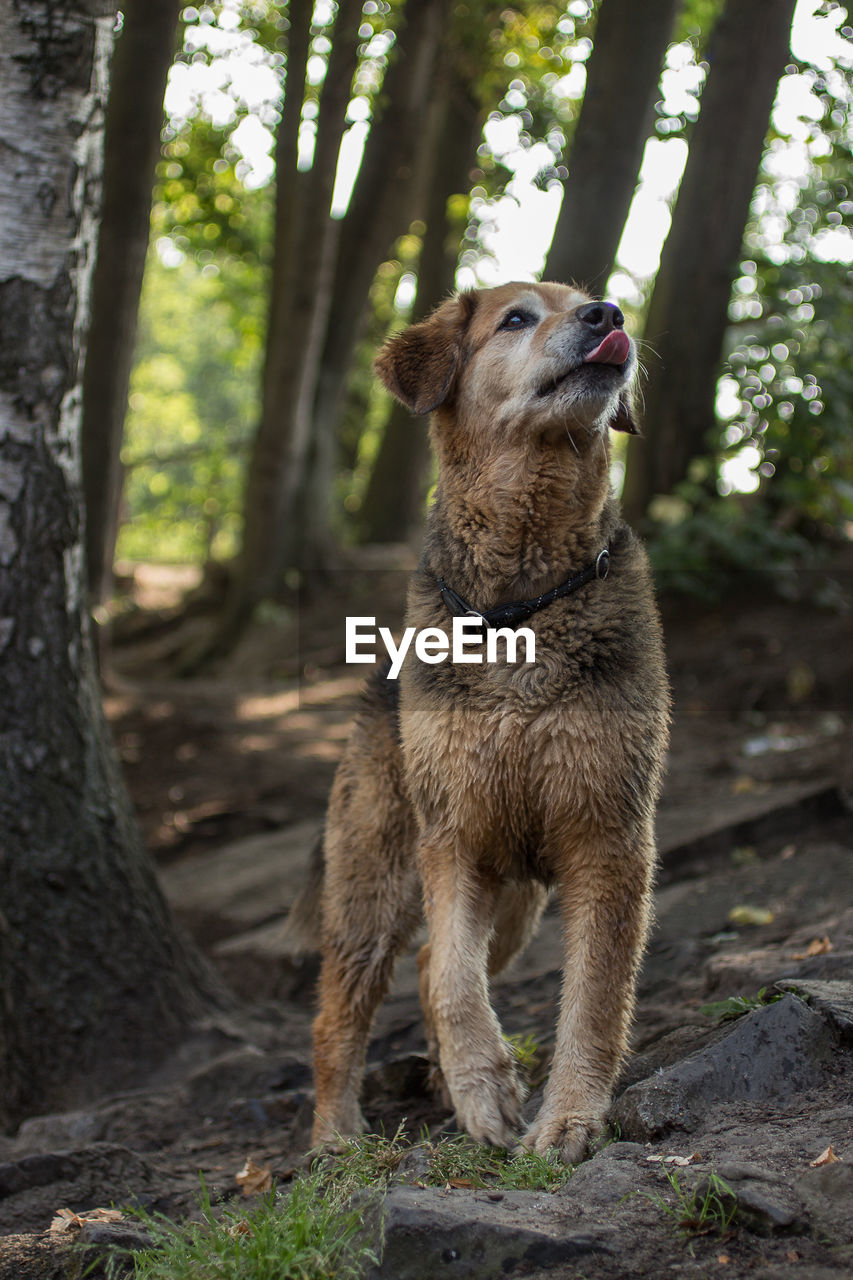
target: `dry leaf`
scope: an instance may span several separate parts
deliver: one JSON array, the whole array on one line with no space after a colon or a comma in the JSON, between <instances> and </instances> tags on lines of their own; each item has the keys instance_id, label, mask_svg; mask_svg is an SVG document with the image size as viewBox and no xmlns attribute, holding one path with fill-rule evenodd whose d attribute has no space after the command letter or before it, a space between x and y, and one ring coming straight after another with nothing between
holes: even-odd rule
<instances>
[{"instance_id":1,"label":"dry leaf","mask_svg":"<svg viewBox=\"0 0 853 1280\"><path fill-rule=\"evenodd\" d=\"M836 1154L832 1145L829 1145L816 1159L810 1162L810 1167L819 1167L833 1163L840 1162L841 1158Z\"/></svg>"},{"instance_id":2,"label":"dry leaf","mask_svg":"<svg viewBox=\"0 0 853 1280\"><path fill-rule=\"evenodd\" d=\"M467 1189L473 1188L474 1184L471 1180L459 1178L448 1179L447 1186L452 1188Z\"/></svg>"},{"instance_id":3,"label":"dry leaf","mask_svg":"<svg viewBox=\"0 0 853 1280\"><path fill-rule=\"evenodd\" d=\"M751 793L758 789L759 785L755 778L748 775L742 775L733 780L731 787L732 792L736 795Z\"/></svg>"},{"instance_id":4,"label":"dry leaf","mask_svg":"<svg viewBox=\"0 0 853 1280\"><path fill-rule=\"evenodd\" d=\"M730 1258L728 1254L724 1253L717 1255L717 1262L722 1265L726 1265L730 1262Z\"/></svg>"},{"instance_id":5,"label":"dry leaf","mask_svg":"<svg viewBox=\"0 0 853 1280\"><path fill-rule=\"evenodd\" d=\"M692 1163L697 1157L696 1152L689 1156L669 1155L664 1156L660 1155L651 1155L646 1157L647 1162L658 1163L664 1163L680 1167L684 1167Z\"/></svg>"},{"instance_id":6,"label":"dry leaf","mask_svg":"<svg viewBox=\"0 0 853 1280\"><path fill-rule=\"evenodd\" d=\"M787 1251L786 1252L786 1260L790 1262L796 1262L800 1260L801 1256L798 1251L792 1249Z\"/></svg>"},{"instance_id":7,"label":"dry leaf","mask_svg":"<svg viewBox=\"0 0 853 1280\"><path fill-rule=\"evenodd\" d=\"M784 860L788 860L792 858L796 855L796 846L793 844L788 844L780 851L780 859Z\"/></svg>"},{"instance_id":8,"label":"dry leaf","mask_svg":"<svg viewBox=\"0 0 853 1280\"><path fill-rule=\"evenodd\" d=\"M809 943L804 952L792 954L792 958L799 960L810 957L825 954L835 949L828 936L821 939L814 939Z\"/></svg>"},{"instance_id":9,"label":"dry leaf","mask_svg":"<svg viewBox=\"0 0 853 1280\"><path fill-rule=\"evenodd\" d=\"M249 1223L246 1219L242 1219L229 1227L228 1231L231 1236L235 1238L252 1234L252 1229Z\"/></svg>"},{"instance_id":10,"label":"dry leaf","mask_svg":"<svg viewBox=\"0 0 853 1280\"><path fill-rule=\"evenodd\" d=\"M256 1164L251 1158L247 1158L242 1170L235 1175L235 1180L241 1188L244 1196L249 1196L266 1192L272 1188L272 1176L270 1167L263 1168Z\"/></svg>"},{"instance_id":11,"label":"dry leaf","mask_svg":"<svg viewBox=\"0 0 853 1280\"><path fill-rule=\"evenodd\" d=\"M54 1233L66 1232L75 1229L79 1229L82 1225L82 1220L76 1213L66 1208L62 1208L57 1211L50 1225L50 1231Z\"/></svg>"},{"instance_id":12,"label":"dry leaf","mask_svg":"<svg viewBox=\"0 0 853 1280\"><path fill-rule=\"evenodd\" d=\"M55 1215L50 1225L50 1232L58 1233L80 1229L86 1222L117 1222L124 1220L124 1215L121 1211L113 1209L99 1208L80 1214L66 1208L61 1208Z\"/></svg>"}]
</instances>

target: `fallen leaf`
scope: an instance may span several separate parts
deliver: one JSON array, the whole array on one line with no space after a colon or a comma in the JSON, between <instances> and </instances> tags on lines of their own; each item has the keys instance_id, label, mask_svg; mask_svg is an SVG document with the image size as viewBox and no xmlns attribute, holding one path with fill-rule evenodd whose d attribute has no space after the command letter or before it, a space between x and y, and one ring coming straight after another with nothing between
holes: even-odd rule
<instances>
[{"instance_id":1,"label":"fallen leaf","mask_svg":"<svg viewBox=\"0 0 853 1280\"><path fill-rule=\"evenodd\" d=\"M235 1180L241 1188L244 1196L249 1196L269 1191L272 1185L272 1176L270 1167L263 1168L254 1162L251 1158L247 1158L242 1170L235 1175Z\"/></svg>"},{"instance_id":2,"label":"fallen leaf","mask_svg":"<svg viewBox=\"0 0 853 1280\"><path fill-rule=\"evenodd\" d=\"M787 844L781 851L779 855L781 860L788 860L795 856L796 852L796 846L793 844Z\"/></svg>"},{"instance_id":3,"label":"fallen leaf","mask_svg":"<svg viewBox=\"0 0 853 1280\"><path fill-rule=\"evenodd\" d=\"M688 1156L670 1155L650 1155L646 1157L647 1162L671 1164L680 1167L684 1167L692 1163L697 1157L696 1152Z\"/></svg>"},{"instance_id":4,"label":"fallen leaf","mask_svg":"<svg viewBox=\"0 0 853 1280\"><path fill-rule=\"evenodd\" d=\"M87 1222L117 1222L124 1220L124 1215L121 1211L113 1209L99 1208L80 1214L66 1208L61 1208L55 1215L50 1225L50 1232L59 1233L79 1229Z\"/></svg>"},{"instance_id":5,"label":"fallen leaf","mask_svg":"<svg viewBox=\"0 0 853 1280\"><path fill-rule=\"evenodd\" d=\"M60 1233L69 1231L73 1229L79 1229L82 1225L82 1220L76 1213L66 1208L62 1208L57 1211L50 1225L50 1231L54 1233Z\"/></svg>"},{"instance_id":6,"label":"fallen leaf","mask_svg":"<svg viewBox=\"0 0 853 1280\"><path fill-rule=\"evenodd\" d=\"M798 960L810 957L829 953L835 948L827 935L821 939L815 939L811 941L803 952L793 954L791 957Z\"/></svg>"},{"instance_id":7,"label":"fallen leaf","mask_svg":"<svg viewBox=\"0 0 853 1280\"><path fill-rule=\"evenodd\" d=\"M792 1249L787 1251L786 1252L786 1260L790 1262L796 1262L800 1260L801 1256L798 1251Z\"/></svg>"},{"instance_id":8,"label":"fallen leaf","mask_svg":"<svg viewBox=\"0 0 853 1280\"><path fill-rule=\"evenodd\" d=\"M231 1236L235 1238L252 1234L252 1229L249 1223L246 1219L242 1219L229 1227L228 1231Z\"/></svg>"},{"instance_id":9,"label":"fallen leaf","mask_svg":"<svg viewBox=\"0 0 853 1280\"><path fill-rule=\"evenodd\" d=\"M473 1188L474 1184L471 1180L459 1178L448 1179L447 1185L448 1187L462 1189L468 1189Z\"/></svg>"},{"instance_id":10,"label":"fallen leaf","mask_svg":"<svg viewBox=\"0 0 853 1280\"><path fill-rule=\"evenodd\" d=\"M717 1256L717 1262L721 1264L721 1265L725 1265L729 1263L730 1259L729 1255L723 1253L718 1255Z\"/></svg>"},{"instance_id":11,"label":"fallen leaf","mask_svg":"<svg viewBox=\"0 0 853 1280\"><path fill-rule=\"evenodd\" d=\"M743 794L748 794L758 789L758 783L755 778L748 775L743 775L738 777L732 782L731 787L732 792L736 795Z\"/></svg>"},{"instance_id":12,"label":"fallen leaf","mask_svg":"<svg viewBox=\"0 0 853 1280\"><path fill-rule=\"evenodd\" d=\"M774 919L773 912L765 908L753 907L746 905L735 906L729 913L728 918L732 923L742 926L753 925L763 925L771 923Z\"/></svg>"},{"instance_id":13,"label":"fallen leaf","mask_svg":"<svg viewBox=\"0 0 853 1280\"><path fill-rule=\"evenodd\" d=\"M810 1167L818 1167L842 1161L840 1157L836 1154L832 1145L829 1145L816 1159L810 1162Z\"/></svg>"}]
</instances>

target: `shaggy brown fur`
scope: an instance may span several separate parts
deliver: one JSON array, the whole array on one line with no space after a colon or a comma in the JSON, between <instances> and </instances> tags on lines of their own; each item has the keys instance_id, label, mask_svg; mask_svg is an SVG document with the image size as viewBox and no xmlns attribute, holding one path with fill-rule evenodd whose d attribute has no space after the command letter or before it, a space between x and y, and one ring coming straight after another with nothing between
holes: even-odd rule
<instances>
[{"instance_id":1,"label":"shaggy brown fur","mask_svg":"<svg viewBox=\"0 0 853 1280\"><path fill-rule=\"evenodd\" d=\"M451 620L435 582L439 576L479 610L542 594L593 562L602 547L610 548L610 572L535 613L524 625L536 631L536 661L477 665L425 664L409 651L397 686L375 673L334 783L326 825L322 972L314 1041L317 1144L364 1128L358 1098L369 1028L397 955L426 911L430 939L419 957L422 1003L437 1077L464 1128L478 1141L557 1151L566 1162L580 1159L607 1112L612 1084L626 1046L638 965L647 930L654 859L653 822L667 732L668 698L660 632L644 552L622 519L609 485L608 426L633 430L629 395L637 360L618 311L566 285L515 284L460 295L386 344L375 366L394 395L418 413L433 412L431 435L440 470L423 555L409 589L407 625L450 629ZM564 981L553 1064L540 1114L521 1134L522 1087L489 1000L488 980L527 943L553 887L565 924Z\"/></svg>"}]
</instances>

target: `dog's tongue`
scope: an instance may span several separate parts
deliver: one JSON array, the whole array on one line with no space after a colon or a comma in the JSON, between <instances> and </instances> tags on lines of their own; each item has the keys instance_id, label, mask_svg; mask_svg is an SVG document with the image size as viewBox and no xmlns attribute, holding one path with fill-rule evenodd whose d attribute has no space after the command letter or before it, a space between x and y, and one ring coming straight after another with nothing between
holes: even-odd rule
<instances>
[{"instance_id":1,"label":"dog's tongue","mask_svg":"<svg viewBox=\"0 0 853 1280\"><path fill-rule=\"evenodd\" d=\"M584 362L591 362L611 364L623 364L627 358L630 350L630 340L627 334L621 329L616 329L608 333L599 345L584 357Z\"/></svg>"}]
</instances>

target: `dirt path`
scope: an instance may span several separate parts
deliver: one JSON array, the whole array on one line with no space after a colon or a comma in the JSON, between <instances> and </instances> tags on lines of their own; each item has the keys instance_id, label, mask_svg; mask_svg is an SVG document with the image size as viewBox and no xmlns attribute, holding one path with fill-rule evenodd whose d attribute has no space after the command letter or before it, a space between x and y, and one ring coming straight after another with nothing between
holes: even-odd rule
<instances>
[{"instance_id":1,"label":"dirt path","mask_svg":"<svg viewBox=\"0 0 853 1280\"><path fill-rule=\"evenodd\" d=\"M620 1139L581 1168L559 1193L513 1192L496 1199L465 1189L396 1187L388 1196L382 1276L661 1275L800 1277L841 1276L853 1269L853 1098L850 1085L853 1048L853 826L848 800L852 791L853 669L850 616L779 603L740 601L723 610L668 608L666 628L675 695L673 746L659 826L662 860L656 928L645 964L634 1041L614 1111ZM342 663L342 643L321 611L300 623L301 654L310 678L294 684L294 623L261 626L216 678L179 682L166 676L176 634L163 630L117 652L108 708L139 814L175 910L244 999L246 1012L231 1025L204 1027L142 1092L102 1100L74 1114L34 1118L0 1147L0 1277L65 1274L61 1257L40 1235L61 1206L80 1211L133 1196L145 1206L179 1216L194 1203L200 1170L214 1195L236 1196L234 1177L248 1155L286 1179L305 1152L311 1113L308 1043L313 964L287 955L280 928L299 885L360 682ZM365 1095L367 1118L391 1132L403 1119L412 1135L448 1119L424 1089L423 1043L412 956L406 956L374 1030ZM559 925L551 912L518 969L496 984L495 1001L507 1033L534 1037L539 1061L532 1084L546 1072L559 982ZM677 1196L665 1169L689 1191L715 1171L737 1199L738 1215L727 1232L679 1235L652 1196L675 1207ZM762 987L784 997L726 1023L701 1011L708 1002L756 995ZM402 578L396 570L369 592L392 605ZM842 1160L811 1167L830 1145Z\"/></svg>"}]
</instances>

